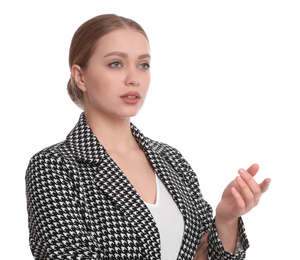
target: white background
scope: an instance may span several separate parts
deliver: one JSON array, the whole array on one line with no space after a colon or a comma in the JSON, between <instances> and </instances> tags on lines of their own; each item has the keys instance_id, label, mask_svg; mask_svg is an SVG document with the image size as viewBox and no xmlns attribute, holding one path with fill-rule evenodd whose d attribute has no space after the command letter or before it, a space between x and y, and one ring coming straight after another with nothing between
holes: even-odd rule
<instances>
[{"instance_id":1,"label":"white background","mask_svg":"<svg viewBox=\"0 0 300 260\"><path fill-rule=\"evenodd\" d=\"M134 19L144 27L150 39L152 53L152 79L151 88L143 110L132 121L149 137L169 144L179 149L198 174L203 194L210 204L215 208L226 185L236 176L239 167L247 168L251 163L259 163L261 168L257 176L258 182L269 176L273 180L269 190L262 199L260 205L244 217L246 227L251 246L247 254L247 259L298 259L299 230L299 194L300 126L299 122L300 108L299 96L300 76L300 15L299 1L254 0L250 1L70 1L59 1L2 1L0 8L1 46L0 50L1 92L1 174L0 189L1 207L0 222L1 246L0 259L33 259L29 250L24 176L29 160L35 153L49 145L62 141L77 122L81 111L72 102L66 92L66 85L70 74L68 66L68 50L73 33L83 22L99 14L114 13Z\"/></svg>"}]
</instances>

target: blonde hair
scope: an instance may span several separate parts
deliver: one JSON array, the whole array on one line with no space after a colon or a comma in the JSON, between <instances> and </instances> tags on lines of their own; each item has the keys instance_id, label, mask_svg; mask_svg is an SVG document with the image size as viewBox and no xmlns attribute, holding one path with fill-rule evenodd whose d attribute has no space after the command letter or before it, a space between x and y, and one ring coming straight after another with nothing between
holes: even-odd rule
<instances>
[{"instance_id":1,"label":"blonde hair","mask_svg":"<svg viewBox=\"0 0 300 260\"><path fill-rule=\"evenodd\" d=\"M73 36L70 47L69 54L69 63L70 71L74 64L79 65L83 69L87 67L88 62L94 51L96 46L96 42L102 37L107 34L117 29L124 28L130 28L135 30L143 34L146 38L148 40L146 33L140 25L136 22L130 19L115 15L116 14L106 14L97 16L87 21L80 26L76 31ZM82 109L84 108L83 93L81 89L77 87L75 80L71 75L67 85L67 90L70 97L75 104Z\"/></svg>"}]
</instances>

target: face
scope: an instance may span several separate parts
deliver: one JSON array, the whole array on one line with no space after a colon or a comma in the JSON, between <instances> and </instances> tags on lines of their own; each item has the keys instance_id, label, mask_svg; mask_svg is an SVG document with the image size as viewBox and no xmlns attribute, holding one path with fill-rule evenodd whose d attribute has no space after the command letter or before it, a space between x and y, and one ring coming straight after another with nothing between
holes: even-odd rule
<instances>
[{"instance_id":1,"label":"face","mask_svg":"<svg viewBox=\"0 0 300 260\"><path fill-rule=\"evenodd\" d=\"M114 117L124 118L136 115L141 108L145 100L150 83L150 49L149 44L144 35L131 29L125 29L115 30L107 34L98 40L95 50L88 63L88 67L83 70L79 67L80 79L79 87L84 91L84 97L85 109L93 110Z\"/></svg>"}]
</instances>

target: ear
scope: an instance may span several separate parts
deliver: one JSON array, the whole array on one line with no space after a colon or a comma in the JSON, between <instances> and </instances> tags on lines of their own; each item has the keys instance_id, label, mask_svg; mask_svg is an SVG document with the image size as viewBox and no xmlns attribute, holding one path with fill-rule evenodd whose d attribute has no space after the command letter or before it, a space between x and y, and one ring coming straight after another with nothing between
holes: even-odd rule
<instances>
[{"instance_id":1,"label":"ear","mask_svg":"<svg viewBox=\"0 0 300 260\"><path fill-rule=\"evenodd\" d=\"M71 73L73 78L74 78L75 82L78 87L79 88L84 92L86 92L87 89L86 88L84 80L84 74L82 69L79 65L75 64L74 64L71 69Z\"/></svg>"}]
</instances>

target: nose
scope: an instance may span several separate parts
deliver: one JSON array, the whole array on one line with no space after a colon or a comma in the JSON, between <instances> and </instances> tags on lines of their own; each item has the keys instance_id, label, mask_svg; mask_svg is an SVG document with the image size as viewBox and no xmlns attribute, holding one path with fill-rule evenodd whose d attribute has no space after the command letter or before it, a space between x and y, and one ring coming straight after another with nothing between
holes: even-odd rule
<instances>
[{"instance_id":1,"label":"nose","mask_svg":"<svg viewBox=\"0 0 300 260\"><path fill-rule=\"evenodd\" d=\"M128 86L138 87L140 84L140 78L138 73L137 68L133 67L127 69L127 73L125 81L125 85Z\"/></svg>"}]
</instances>

